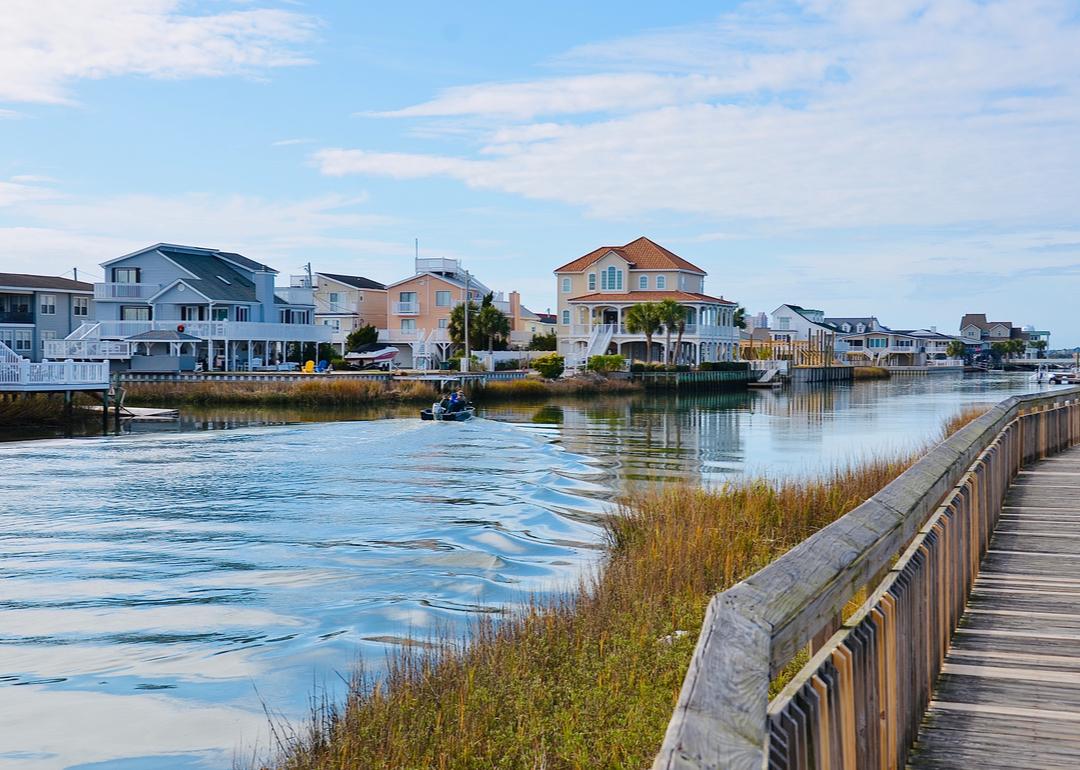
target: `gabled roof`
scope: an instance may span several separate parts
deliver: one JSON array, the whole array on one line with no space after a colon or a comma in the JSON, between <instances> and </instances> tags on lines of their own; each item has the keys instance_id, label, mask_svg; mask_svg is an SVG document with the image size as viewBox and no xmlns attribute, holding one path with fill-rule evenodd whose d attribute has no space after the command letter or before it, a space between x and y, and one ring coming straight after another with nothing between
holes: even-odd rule
<instances>
[{"instance_id":1,"label":"gabled roof","mask_svg":"<svg viewBox=\"0 0 1080 770\"><path fill-rule=\"evenodd\" d=\"M825 321L836 326L841 326L845 323L854 326L861 323L865 326L869 327L873 325L881 325L876 317L826 317Z\"/></svg>"},{"instance_id":2,"label":"gabled roof","mask_svg":"<svg viewBox=\"0 0 1080 770\"><path fill-rule=\"evenodd\" d=\"M93 284L54 276L44 276L28 274L0 273L0 288L12 288L32 290L58 290L74 292L93 293Z\"/></svg>"},{"instance_id":3,"label":"gabled roof","mask_svg":"<svg viewBox=\"0 0 1080 770\"><path fill-rule=\"evenodd\" d=\"M566 300L570 303L585 302L602 302L616 304L647 302L655 302L665 299L671 299L682 302L692 302L729 305L734 307L737 303L720 298L712 297L704 294L681 291L631 291L618 293L595 293L574 297Z\"/></svg>"},{"instance_id":4,"label":"gabled roof","mask_svg":"<svg viewBox=\"0 0 1080 770\"><path fill-rule=\"evenodd\" d=\"M553 272L580 272L601 259L609 253L614 252L628 262L633 269L642 270L682 270L704 275L705 271L649 239L643 236L623 246L603 246L558 268Z\"/></svg>"},{"instance_id":5,"label":"gabled roof","mask_svg":"<svg viewBox=\"0 0 1080 770\"><path fill-rule=\"evenodd\" d=\"M806 308L796 305L788 303L784 303L783 307L788 307L802 317L808 322L812 324L834 332L843 333L839 326L827 320L817 320L809 315L811 313L823 315L823 311L819 310ZM771 329L771 331L778 331L783 332L788 330Z\"/></svg>"},{"instance_id":6,"label":"gabled roof","mask_svg":"<svg viewBox=\"0 0 1080 770\"><path fill-rule=\"evenodd\" d=\"M254 283L239 272L223 259L214 254L172 251L164 248L159 248L162 254L196 277L195 279L183 279L186 283L212 301L257 302Z\"/></svg>"},{"instance_id":7,"label":"gabled roof","mask_svg":"<svg viewBox=\"0 0 1080 770\"><path fill-rule=\"evenodd\" d=\"M237 253L228 252L214 251L214 254L238 265L256 272L265 272L278 273L278 271L264 264L251 259Z\"/></svg>"},{"instance_id":8,"label":"gabled roof","mask_svg":"<svg viewBox=\"0 0 1080 770\"><path fill-rule=\"evenodd\" d=\"M224 252L211 248L187 246L178 244L158 243L101 263L102 268L112 264L144 253L153 251L195 254L217 256L242 268L257 272L265 272L278 273L275 269L239 254L230 252Z\"/></svg>"},{"instance_id":9,"label":"gabled roof","mask_svg":"<svg viewBox=\"0 0 1080 770\"><path fill-rule=\"evenodd\" d=\"M318 272L315 274L348 286L359 289L368 289L385 290L387 287L383 284L364 277L339 274L333 274L322 272Z\"/></svg>"},{"instance_id":10,"label":"gabled roof","mask_svg":"<svg viewBox=\"0 0 1080 770\"><path fill-rule=\"evenodd\" d=\"M457 287L464 289L465 282L453 276L447 274L431 272L421 272L407 278L392 283L386 286L387 289L396 287L420 277L431 277ZM470 292L476 291L482 294L486 294L492 292L489 288L474 278L471 278L469 285Z\"/></svg>"}]
</instances>

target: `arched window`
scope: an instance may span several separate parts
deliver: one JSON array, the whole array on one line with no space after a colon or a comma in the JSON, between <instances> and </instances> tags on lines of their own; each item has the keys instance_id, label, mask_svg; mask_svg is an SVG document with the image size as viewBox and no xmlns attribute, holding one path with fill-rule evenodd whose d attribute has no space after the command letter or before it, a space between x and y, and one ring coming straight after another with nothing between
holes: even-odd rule
<instances>
[{"instance_id":1,"label":"arched window","mask_svg":"<svg viewBox=\"0 0 1080 770\"><path fill-rule=\"evenodd\" d=\"M666 289L666 276L662 275L658 275L656 278L656 288L660 290Z\"/></svg>"},{"instance_id":2,"label":"arched window","mask_svg":"<svg viewBox=\"0 0 1080 770\"><path fill-rule=\"evenodd\" d=\"M639 276L639 289L646 290L649 288L648 274L644 274Z\"/></svg>"},{"instance_id":3,"label":"arched window","mask_svg":"<svg viewBox=\"0 0 1080 770\"><path fill-rule=\"evenodd\" d=\"M570 310L562 310L562 322L565 326L570 324Z\"/></svg>"},{"instance_id":4,"label":"arched window","mask_svg":"<svg viewBox=\"0 0 1080 770\"><path fill-rule=\"evenodd\" d=\"M623 273L614 266L610 266L601 273L601 290L608 291L621 290L623 287Z\"/></svg>"},{"instance_id":5,"label":"arched window","mask_svg":"<svg viewBox=\"0 0 1080 770\"><path fill-rule=\"evenodd\" d=\"M842 328L843 332L848 333L851 329L850 324L846 323L845 322L842 326Z\"/></svg>"},{"instance_id":6,"label":"arched window","mask_svg":"<svg viewBox=\"0 0 1080 770\"><path fill-rule=\"evenodd\" d=\"M588 291L596 291L596 273L588 273Z\"/></svg>"}]
</instances>

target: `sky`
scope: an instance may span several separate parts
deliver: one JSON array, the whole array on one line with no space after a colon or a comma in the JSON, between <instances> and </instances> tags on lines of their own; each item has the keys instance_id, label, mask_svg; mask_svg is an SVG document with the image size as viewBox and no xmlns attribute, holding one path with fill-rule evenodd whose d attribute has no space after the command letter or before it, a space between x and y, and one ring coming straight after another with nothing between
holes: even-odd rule
<instances>
[{"instance_id":1,"label":"sky","mask_svg":"<svg viewBox=\"0 0 1080 770\"><path fill-rule=\"evenodd\" d=\"M1080 0L757 0L718 2L375 3L265 0L5 0L0 5L0 271L101 278L100 262L160 241L235 250L294 275L305 265L390 282L410 275L415 240L422 256L454 257L494 289L519 289L527 306L540 312L555 305L554 267L603 245L620 245L644 234L707 270L706 290L761 312L791 302L839 316L875 315L892 328L935 327L955 333L965 311L1052 331L1051 347L1080 345Z\"/></svg>"}]
</instances>

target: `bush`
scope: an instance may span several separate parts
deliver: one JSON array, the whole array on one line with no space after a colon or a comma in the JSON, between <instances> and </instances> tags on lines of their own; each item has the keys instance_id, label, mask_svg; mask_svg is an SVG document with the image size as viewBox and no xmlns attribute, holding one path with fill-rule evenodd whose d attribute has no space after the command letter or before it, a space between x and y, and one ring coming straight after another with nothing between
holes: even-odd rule
<instances>
[{"instance_id":1,"label":"bush","mask_svg":"<svg viewBox=\"0 0 1080 770\"><path fill-rule=\"evenodd\" d=\"M548 332L543 334L536 334L530 342L527 349L533 351L555 351L557 348L557 336L555 330L553 329Z\"/></svg>"},{"instance_id":2,"label":"bush","mask_svg":"<svg viewBox=\"0 0 1080 770\"><path fill-rule=\"evenodd\" d=\"M625 366L625 357L618 354L612 355L599 355L591 356L588 360L586 368L591 371L602 373L621 371Z\"/></svg>"},{"instance_id":3,"label":"bush","mask_svg":"<svg viewBox=\"0 0 1080 770\"><path fill-rule=\"evenodd\" d=\"M499 371L516 370L521 368L521 362L515 358L510 360L498 361L495 364L495 371Z\"/></svg>"},{"instance_id":4,"label":"bush","mask_svg":"<svg viewBox=\"0 0 1080 770\"><path fill-rule=\"evenodd\" d=\"M550 353L533 360L532 365L543 377L550 379L555 379L561 376L565 369L565 361L564 357L555 353Z\"/></svg>"}]
</instances>

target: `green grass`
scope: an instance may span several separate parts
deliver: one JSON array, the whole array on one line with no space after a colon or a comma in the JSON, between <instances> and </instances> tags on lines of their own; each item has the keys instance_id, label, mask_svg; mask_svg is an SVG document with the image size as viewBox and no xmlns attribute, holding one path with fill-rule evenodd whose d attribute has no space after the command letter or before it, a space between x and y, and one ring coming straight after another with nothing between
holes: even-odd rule
<instances>
[{"instance_id":1,"label":"green grass","mask_svg":"<svg viewBox=\"0 0 1080 770\"><path fill-rule=\"evenodd\" d=\"M502 621L478 621L468 641L406 647L390 657L388 674L377 682L359 675L346 702L320 709L306 730L281 738L275 770L351 770L355 768L647 768L659 746L677 698L709 597L756 571L881 489L923 454L914 452L900 456L870 459L816 478L776 481L762 479L733 483L714 492L683 485L642 489L627 496L607 525L608 552L601 569L556 601L532 605ZM945 426L946 435L977 416L979 410L963 412ZM801 664L797 659L774 685L777 690Z\"/></svg>"}]
</instances>

